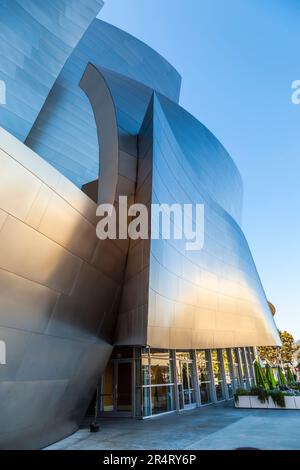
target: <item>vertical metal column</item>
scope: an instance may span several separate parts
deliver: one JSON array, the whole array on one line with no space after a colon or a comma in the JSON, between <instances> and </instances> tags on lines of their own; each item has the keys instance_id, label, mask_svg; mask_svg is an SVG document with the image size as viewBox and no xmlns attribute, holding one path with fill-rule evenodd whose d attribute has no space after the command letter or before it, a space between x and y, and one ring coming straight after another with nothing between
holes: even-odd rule
<instances>
[{"instance_id":1,"label":"vertical metal column","mask_svg":"<svg viewBox=\"0 0 300 470\"><path fill-rule=\"evenodd\" d=\"M174 389L175 397L175 401L176 411L179 412L180 410L179 398L178 381L177 373L176 354L176 350L171 350L171 354L173 359L173 371L174 383L175 391Z\"/></svg>"},{"instance_id":2,"label":"vertical metal column","mask_svg":"<svg viewBox=\"0 0 300 470\"><path fill-rule=\"evenodd\" d=\"M197 363L197 359L196 350L192 350L193 367L194 383L195 396L196 400L197 407L200 407L201 405L201 400L199 382L198 372Z\"/></svg>"},{"instance_id":3,"label":"vertical metal column","mask_svg":"<svg viewBox=\"0 0 300 470\"><path fill-rule=\"evenodd\" d=\"M212 402L217 403L216 389L215 384L213 370L212 365L212 361L211 350L209 349L210 350L206 350L208 363L208 367L211 379L211 390Z\"/></svg>"},{"instance_id":4,"label":"vertical metal column","mask_svg":"<svg viewBox=\"0 0 300 470\"><path fill-rule=\"evenodd\" d=\"M246 371L246 380L247 388L249 388L251 387L251 383L249 369L248 359L245 346L244 348L243 346L241 353L244 359L244 364Z\"/></svg>"}]
</instances>

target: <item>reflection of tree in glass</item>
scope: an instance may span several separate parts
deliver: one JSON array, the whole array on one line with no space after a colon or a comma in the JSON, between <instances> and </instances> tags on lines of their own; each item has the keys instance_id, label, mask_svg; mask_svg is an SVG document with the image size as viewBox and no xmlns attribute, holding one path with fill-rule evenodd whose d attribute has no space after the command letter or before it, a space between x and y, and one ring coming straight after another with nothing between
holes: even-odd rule
<instances>
[{"instance_id":1,"label":"reflection of tree in glass","mask_svg":"<svg viewBox=\"0 0 300 470\"><path fill-rule=\"evenodd\" d=\"M208 363L206 359L206 356L205 351L197 351L196 353L197 361L197 365L199 381L202 382L209 382L210 380L208 367Z\"/></svg>"},{"instance_id":2,"label":"reflection of tree in glass","mask_svg":"<svg viewBox=\"0 0 300 470\"><path fill-rule=\"evenodd\" d=\"M159 385L160 384L166 384L170 382L170 364L169 359L153 357L151 357L151 383Z\"/></svg>"}]
</instances>

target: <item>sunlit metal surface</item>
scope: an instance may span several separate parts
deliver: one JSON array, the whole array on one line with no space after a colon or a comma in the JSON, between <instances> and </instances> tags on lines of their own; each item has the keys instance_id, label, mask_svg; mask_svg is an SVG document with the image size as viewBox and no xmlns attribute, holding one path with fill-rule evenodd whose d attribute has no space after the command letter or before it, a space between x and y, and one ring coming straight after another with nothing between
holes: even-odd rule
<instances>
[{"instance_id":1,"label":"sunlit metal surface","mask_svg":"<svg viewBox=\"0 0 300 470\"><path fill-rule=\"evenodd\" d=\"M199 251L186 251L183 240L157 241L151 240L148 321L148 343L156 347L185 348L217 348L264 344L281 344L269 307L247 243L240 227L233 216L239 219L241 203L241 185L240 178L232 161L213 135L199 123L196 137L192 131L190 140L183 131L182 121L187 120L184 129L188 134L190 116L178 106L163 97L154 97L152 109L153 141L151 176L152 186L152 202L180 203L199 202L205 204L204 248Z\"/></svg>"}]
</instances>

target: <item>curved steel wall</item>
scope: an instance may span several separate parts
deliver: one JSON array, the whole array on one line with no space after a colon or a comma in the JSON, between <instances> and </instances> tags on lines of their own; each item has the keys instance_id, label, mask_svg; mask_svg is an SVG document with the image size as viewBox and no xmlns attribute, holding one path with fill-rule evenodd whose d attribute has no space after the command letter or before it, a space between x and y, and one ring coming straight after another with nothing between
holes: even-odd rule
<instances>
[{"instance_id":1,"label":"curved steel wall","mask_svg":"<svg viewBox=\"0 0 300 470\"><path fill-rule=\"evenodd\" d=\"M236 166L226 150L214 135L202 124L189 113L181 107L160 95L160 101L164 114L174 138L181 150L181 163L194 186L198 187L200 192L203 191L221 206L237 221L241 224L243 191L242 180L238 170Z\"/></svg>"},{"instance_id":2,"label":"curved steel wall","mask_svg":"<svg viewBox=\"0 0 300 470\"><path fill-rule=\"evenodd\" d=\"M225 150L212 134L199 123L191 122L191 117L180 107L161 96L154 94L139 135L139 156L136 201L142 203L188 204L202 203L205 207L204 248L198 251L187 251L185 247L186 240L142 240L131 242L121 305L118 319L117 344L147 344L152 347L177 349L218 348L267 344L272 345L280 344L280 339L247 243L240 227L232 215L240 216L242 191L240 177L235 166Z\"/></svg>"},{"instance_id":3,"label":"curved steel wall","mask_svg":"<svg viewBox=\"0 0 300 470\"><path fill-rule=\"evenodd\" d=\"M185 348L219 348L265 344L280 344L278 333L254 263L245 238L238 224L222 205L218 186L213 177L210 185L202 179L201 170L211 165L211 177L214 171L216 182L221 169L227 167L223 174L224 184L228 194L227 201L238 197L234 185L229 184L230 180L236 176L236 171L232 163L230 168L224 157L221 147L218 161L209 150L216 145L216 138L208 134L198 136L203 141L192 161L188 152L184 153L172 129L177 128L177 124L167 118L169 103L162 99L154 97L153 124L152 202L163 203L203 203L205 207L204 246L201 251L186 251L185 240L151 240L149 295L148 338L147 343L154 347ZM194 136L191 131L190 140L192 153L193 149ZM195 171L192 176L191 167Z\"/></svg>"},{"instance_id":4,"label":"curved steel wall","mask_svg":"<svg viewBox=\"0 0 300 470\"><path fill-rule=\"evenodd\" d=\"M99 161L97 135L92 110L87 98L79 87L79 82L89 61L97 66L136 80L157 90L174 100L178 100L180 89L181 79L178 73L164 58L140 41L115 27L97 19L91 25L66 63L47 100L34 126L25 143L54 166L79 187L97 178L99 170ZM133 119L127 116L125 107L119 113L120 124L126 126L126 131L137 135L143 116ZM125 94L112 79L111 88L115 90L115 96L120 94L120 101ZM136 101L137 94L131 93L132 103Z\"/></svg>"},{"instance_id":5,"label":"curved steel wall","mask_svg":"<svg viewBox=\"0 0 300 470\"><path fill-rule=\"evenodd\" d=\"M95 17L103 5L103 0L53 0L49 1L33 0L0 0L0 79L6 83L6 104L0 106L0 125L21 140L25 140L66 60L91 22Z\"/></svg>"},{"instance_id":6,"label":"curved steel wall","mask_svg":"<svg viewBox=\"0 0 300 470\"><path fill-rule=\"evenodd\" d=\"M126 257L126 251L118 241L99 241L96 236L96 204L55 169L27 147L5 131L0 128L0 330L0 338L5 341L7 349L7 364L0 367L0 448L40 448L65 436L76 430L86 410L112 350L112 340Z\"/></svg>"}]
</instances>

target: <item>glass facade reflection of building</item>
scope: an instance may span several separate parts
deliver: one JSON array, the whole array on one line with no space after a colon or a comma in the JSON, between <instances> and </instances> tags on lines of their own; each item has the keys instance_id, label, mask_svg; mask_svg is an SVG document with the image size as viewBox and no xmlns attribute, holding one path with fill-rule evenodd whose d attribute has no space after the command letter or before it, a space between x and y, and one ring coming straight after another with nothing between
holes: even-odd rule
<instances>
[{"instance_id":1,"label":"glass facade reflection of building","mask_svg":"<svg viewBox=\"0 0 300 470\"><path fill-rule=\"evenodd\" d=\"M241 348L239 356L234 349L195 350L188 351L166 350L136 347L119 354L118 350L123 348L116 347L113 355L102 378L101 389L100 411L104 415L118 416L122 415L147 418L158 414L184 410L232 399L234 391L240 387L249 387L253 382L253 374L247 379L238 372L246 367L253 371L254 352L252 348ZM120 367L124 368L126 363L126 369L121 381L121 390L126 389L126 394L122 395L120 388ZM113 397L115 389L118 389L117 400L114 404ZM132 387L126 387L125 383L131 383ZM242 356L247 362L242 363Z\"/></svg>"}]
</instances>

